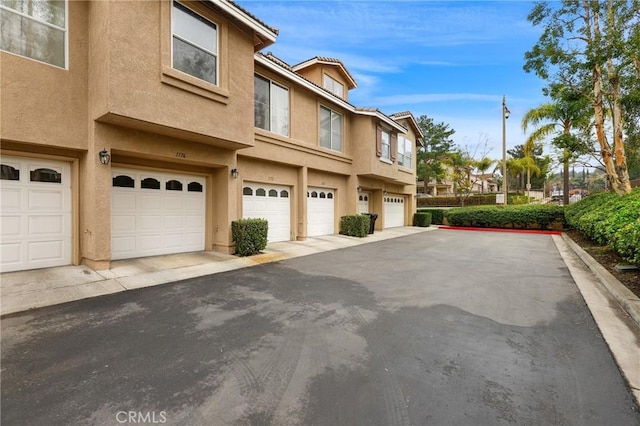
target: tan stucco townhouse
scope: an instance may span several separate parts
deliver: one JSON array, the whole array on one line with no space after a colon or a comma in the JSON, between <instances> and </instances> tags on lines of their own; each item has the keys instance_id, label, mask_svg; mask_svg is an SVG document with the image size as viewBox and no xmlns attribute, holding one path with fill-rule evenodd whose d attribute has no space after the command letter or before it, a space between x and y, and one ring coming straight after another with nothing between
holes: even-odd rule
<instances>
[{"instance_id":1,"label":"tan stucco townhouse","mask_svg":"<svg viewBox=\"0 0 640 426\"><path fill-rule=\"evenodd\" d=\"M292 66L261 50L274 43L278 32L229 0L191 1L21 1L1 3L0 101L1 177L1 272L83 263L97 269L108 269L111 260L205 250L232 252L231 221L245 217L263 217L269 219L269 241L302 240L308 237L338 233L341 215L369 212L379 214L376 228L410 225L415 207L415 153L421 134L411 113L386 115L376 109L355 107L348 102L349 91L357 87L355 81L340 60L317 57Z\"/></svg>"}]
</instances>

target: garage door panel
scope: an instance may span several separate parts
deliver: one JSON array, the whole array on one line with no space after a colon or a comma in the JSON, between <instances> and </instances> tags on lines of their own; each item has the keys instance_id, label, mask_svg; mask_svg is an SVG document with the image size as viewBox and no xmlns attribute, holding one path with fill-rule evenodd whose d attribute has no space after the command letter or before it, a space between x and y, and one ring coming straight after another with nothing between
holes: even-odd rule
<instances>
[{"instance_id":1,"label":"garage door panel","mask_svg":"<svg viewBox=\"0 0 640 426\"><path fill-rule=\"evenodd\" d=\"M163 242L163 235L158 233L159 234L140 235L137 240L136 250L152 250L159 249L164 247Z\"/></svg>"},{"instance_id":2,"label":"garage door panel","mask_svg":"<svg viewBox=\"0 0 640 426\"><path fill-rule=\"evenodd\" d=\"M164 225L165 229L171 230L172 229L181 229L185 228L185 218L182 216L165 216L165 220Z\"/></svg>"},{"instance_id":3,"label":"garage door panel","mask_svg":"<svg viewBox=\"0 0 640 426\"><path fill-rule=\"evenodd\" d=\"M184 200L184 208L189 211L199 211L203 209L204 205L204 200L200 199L202 198L186 197Z\"/></svg>"},{"instance_id":4,"label":"garage door panel","mask_svg":"<svg viewBox=\"0 0 640 426\"><path fill-rule=\"evenodd\" d=\"M163 222L163 216L139 215L136 218L136 228L142 231L155 231L162 228Z\"/></svg>"},{"instance_id":5,"label":"garage door panel","mask_svg":"<svg viewBox=\"0 0 640 426\"><path fill-rule=\"evenodd\" d=\"M22 216L2 216L0 223L0 235L3 237L19 236L22 232Z\"/></svg>"},{"instance_id":6,"label":"garage door panel","mask_svg":"<svg viewBox=\"0 0 640 426\"><path fill-rule=\"evenodd\" d=\"M200 233L189 233L185 234L185 243L189 246L196 246L200 245L204 243L204 238L202 234Z\"/></svg>"},{"instance_id":7,"label":"garage door panel","mask_svg":"<svg viewBox=\"0 0 640 426\"><path fill-rule=\"evenodd\" d=\"M41 261L45 261L62 260L64 253L64 249L63 242L55 240L53 241L39 241L27 243L28 260L32 262Z\"/></svg>"},{"instance_id":8,"label":"garage door panel","mask_svg":"<svg viewBox=\"0 0 640 426\"><path fill-rule=\"evenodd\" d=\"M112 209L117 211L128 210L135 210L136 206L136 198L135 194L131 192L127 193L118 192L113 194L112 199ZM122 189L118 188L118 191L122 191Z\"/></svg>"},{"instance_id":9,"label":"garage door panel","mask_svg":"<svg viewBox=\"0 0 640 426\"><path fill-rule=\"evenodd\" d=\"M163 197L159 194L141 194L138 198L139 204L137 207L138 209L147 210L164 209L163 202Z\"/></svg>"},{"instance_id":10,"label":"garage door panel","mask_svg":"<svg viewBox=\"0 0 640 426\"><path fill-rule=\"evenodd\" d=\"M116 237L112 236L111 241L111 248L113 253L134 253L136 248L136 236L122 236Z\"/></svg>"},{"instance_id":11,"label":"garage door panel","mask_svg":"<svg viewBox=\"0 0 640 426\"><path fill-rule=\"evenodd\" d=\"M180 247L184 245L184 241L183 236L182 234L164 234L164 247L168 248L169 249L175 249Z\"/></svg>"},{"instance_id":12,"label":"garage door panel","mask_svg":"<svg viewBox=\"0 0 640 426\"><path fill-rule=\"evenodd\" d=\"M126 232L130 232L135 230L136 224L136 217L133 215L118 215L116 216L112 216L112 233Z\"/></svg>"},{"instance_id":13,"label":"garage door panel","mask_svg":"<svg viewBox=\"0 0 640 426\"><path fill-rule=\"evenodd\" d=\"M2 243L0 252L2 255L1 261L3 266L6 265L15 265L19 264L21 259L22 249L23 244L18 242L14 243Z\"/></svg>"},{"instance_id":14,"label":"garage door panel","mask_svg":"<svg viewBox=\"0 0 640 426\"><path fill-rule=\"evenodd\" d=\"M62 191L58 192L54 192L43 190L31 190L28 194L28 209L37 209L44 210L51 209L60 210L64 208L64 195Z\"/></svg>"},{"instance_id":15,"label":"garage door panel","mask_svg":"<svg viewBox=\"0 0 640 426\"><path fill-rule=\"evenodd\" d=\"M23 191L19 188L10 188L2 187L2 195L0 201L1 202L0 207L3 211L14 209L16 210L21 208L22 204L22 193Z\"/></svg>"},{"instance_id":16,"label":"garage door panel","mask_svg":"<svg viewBox=\"0 0 640 426\"><path fill-rule=\"evenodd\" d=\"M36 216L32 215L28 217L28 232L30 236L55 233L64 233L64 226L65 218L61 215L56 215Z\"/></svg>"}]
</instances>

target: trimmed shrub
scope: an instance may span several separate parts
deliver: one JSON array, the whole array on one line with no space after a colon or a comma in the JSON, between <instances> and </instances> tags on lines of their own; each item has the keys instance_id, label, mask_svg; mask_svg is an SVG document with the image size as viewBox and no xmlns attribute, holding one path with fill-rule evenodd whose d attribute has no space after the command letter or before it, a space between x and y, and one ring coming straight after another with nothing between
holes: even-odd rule
<instances>
[{"instance_id":1,"label":"trimmed shrub","mask_svg":"<svg viewBox=\"0 0 640 426\"><path fill-rule=\"evenodd\" d=\"M349 236L362 237L367 237L370 225L370 220L369 216L365 215L347 215L341 217L340 226L341 231L340 232L341 234Z\"/></svg>"},{"instance_id":2,"label":"trimmed shrub","mask_svg":"<svg viewBox=\"0 0 640 426\"><path fill-rule=\"evenodd\" d=\"M232 222L232 238L235 244L236 253L241 256L248 256L258 253L265 248L267 244L268 222L266 219L241 219Z\"/></svg>"},{"instance_id":3,"label":"trimmed shrub","mask_svg":"<svg viewBox=\"0 0 640 426\"><path fill-rule=\"evenodd\" d=\"M468 207L456 209L452 209L445 211L444 215L448 223L453 226L464 226L525 229L550 229L558 226L563 228L565 224L563 207L554 205L520 205L518 206L486 206Z\"/></svg>"},{"instance_id":4,"label":"trimmed shrub","mask_svg":"<svg viewBox=\"0 0 640 426\"><path fill-rule=\"evenodd\" d=\"M443 224L444 214L445 209L420 209L416 212L419 213L430 213L431 215L431 223L440 225Z\"/></svg>"},{"instance_id":5,"label":"trimmed shrub","mask_svg":"<svg viewBox=\"0 0 640 426\"><path fill-rule=\"evenodd\" d=\"M626 260L637 265L640 265L640 217L636 221L632 222L621 228L612 235L611 242L612 247Z\"/></svg>"},{"instance_id":6,"label":"trimmed shrub","mask_svg":"<svg viewBox=\"0 0 640 426\"><path fill-rule=\"evenodd\" d=\"M422 212L417 212L414 214L413 221L413 226L423 227L427 227L431 226L432 216L430 212L426 212L420 211Z\"/></svg>"},{"instance_id":7,"label":"trimmed shrub","mask_svg":"<svg viewBox=\"0 0 640 426\"><path fill-rule=\"evenodd\" d=\"M636 188L629 194L619 196L612 192L602 193L591 195L576 203L566 207L565 212L568 224L580 232L585 236L602 245L611 245L625 260L640 265L640 188Z\"/></svg>"}]
</instances>

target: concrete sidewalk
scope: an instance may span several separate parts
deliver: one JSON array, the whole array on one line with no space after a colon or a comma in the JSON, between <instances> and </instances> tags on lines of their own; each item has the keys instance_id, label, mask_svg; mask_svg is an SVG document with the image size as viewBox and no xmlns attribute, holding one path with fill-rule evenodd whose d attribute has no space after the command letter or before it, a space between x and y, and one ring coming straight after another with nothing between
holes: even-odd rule
<instances>
[{"instance_id":1,"label":"concrete sidewalk","mask_svg":"<svg viewBox=\"0 0 640 426\"><path fill-rule=\"evenodd\" d=\"M437 227L422 228L418 227L402 227L378 231L364 238L350 237L342 235L332 235L310 238L304 241L289 241L269 244L262 254L246 257L241 257L214 252L199 252L113 261L110 269L97 271L83 265L77 266L69 266L5 273L0 277L0 315L4 315L67 302L151 286L253 266L259 264L287 259L404 236L437 229Z\"/></svg>"}]
</instances>

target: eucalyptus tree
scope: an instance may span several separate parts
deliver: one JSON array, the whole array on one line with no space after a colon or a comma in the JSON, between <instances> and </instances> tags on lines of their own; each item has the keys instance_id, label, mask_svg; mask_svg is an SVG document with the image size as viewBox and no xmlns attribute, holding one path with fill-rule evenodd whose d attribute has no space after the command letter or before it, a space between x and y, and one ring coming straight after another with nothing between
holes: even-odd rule
<instances>
[{"instance_id":1,"label":"eucalyptus tree","mask_svg":"<svg viewBox=\"0 0 640 426\"><path fill-rule=\"evenodd\" d=\"M574 90L580 90L590 101L593 111L593 124L603 163L611 189L620 194L630 192L629 176L625 152L624 131L629 128L627 121L629 115L625 110L625 103L637 104L639 99L640 73L638 69L638 48L640 17L640 0L562 0L551 4L546 2L536 3L527 19L534 25L543 27L543 32L538 41L525 55L525 71L532 72L556 86L570 86ZM612 146L606 133L611 128Z\"/></svg>"}]
</instances>

